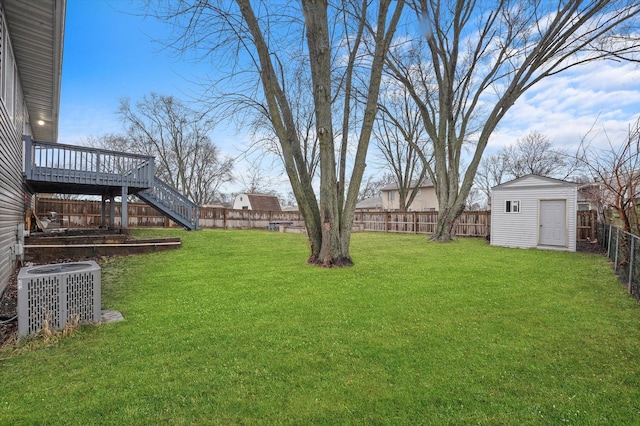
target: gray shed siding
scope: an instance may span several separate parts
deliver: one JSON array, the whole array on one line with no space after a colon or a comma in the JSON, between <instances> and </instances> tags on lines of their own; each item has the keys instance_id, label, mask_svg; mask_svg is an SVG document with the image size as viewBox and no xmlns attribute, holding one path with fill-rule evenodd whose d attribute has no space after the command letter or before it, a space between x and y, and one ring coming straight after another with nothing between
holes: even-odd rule
<instances>
[{"instance_id":1,"label":"gray shed siding","mask_svg":"<svg viewBox=\"0 0 640 426\"><path fill-rule=\"evenodd\" d=\"M4 16L2 16L2 27L6 30L1 33L0 44L3 49L0 78L5 79L2 86L5 90L0 90L0 295L3 292L14 269L14 263L12 252L17 241L17 227L24 223L23 153L22 135L25 130L26 115L21 87L12 53L3 54L11 49L4 22ZM7 68L12 70L6 73Z\"/></svg>"},{"instance_id":2,"label":"gray shed siding","mask_svg":"<svg viewBox=\"0 0 640 426\"><path fill-rule=\"evenodd\" d=\"M566 200L566 240L564 246L559 248L570 251L576 251L577 185L567 182L533 176L527 176L493 188L492 192L491 225L491 245L508 247L527 248L534 248L539 247L540 212L540 202L546 200ZM520 202L520 213L505 213L505 205L507 200Z\"/></svg>"}]
</instances>

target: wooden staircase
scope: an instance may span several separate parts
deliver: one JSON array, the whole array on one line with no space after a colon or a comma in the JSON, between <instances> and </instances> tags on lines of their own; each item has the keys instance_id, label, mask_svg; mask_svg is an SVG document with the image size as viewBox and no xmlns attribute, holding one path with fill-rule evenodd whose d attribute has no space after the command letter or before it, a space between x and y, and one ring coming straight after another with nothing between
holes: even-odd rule
<instances>
[{"instance_id":1,"label":"wooden staircase","mask_svg":"<svg viewBox=\"0 0 640 426\"><path fill-rule=\"evenodd\" d=\"M74 194L100 195L104 198L119 195L125 200L127 196L133 194L175 222L190 230L198 229L198 206L178 191L154 175L154 157L71 145L34 141L30 137L25 136L24 172L26 185L32 192ZM126 207L122 212L126 216Z\"/></svg>"}]
</instances>

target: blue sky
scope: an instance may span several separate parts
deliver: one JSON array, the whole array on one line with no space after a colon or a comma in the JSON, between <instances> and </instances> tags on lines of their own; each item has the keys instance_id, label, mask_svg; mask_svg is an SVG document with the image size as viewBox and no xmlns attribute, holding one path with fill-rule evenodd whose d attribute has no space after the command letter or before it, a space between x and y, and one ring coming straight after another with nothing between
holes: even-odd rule
<instances>
[{"instance_id":1,"label":"blue sky","mask_svg":"<svg viewBox=\"0 0 640 426\"><path fill-rule=\"evenodd\" d=\"M172 95L185 100L193 96L198 87L193 82L209 73L209 66L205 63L198 64L188 61L180 61L171 51L164 49L159 41L167 37L168 29L162 22L138 15L139 1L119 0L67 0L60 113L58 142L83 146L89 137L112 133L123 133L123 128L116 113L121 98L128 97L135 101L154 91L161 94ZM211 137L225 155L237 158L246 144L242 136L224 126L219 126ZM239 183L225 185L221 190L228 192L240 190ZM235 171L239 175L249 166L239 161ZM281 175L273 178L280 187L286 180ZM288 188L285 183L283 192L287 192Z\"/></svg>"},{"instance_id":2,"label":"blue sky","mask_svg":"<svg viewBox=\"0 0 640 426\"><path fill-rule=\"evenodd\" d=\"M206 63L196 64L179 60L157 42L168 35L168 28L156 21L132 14L139 2L126 0L68 0L67 6L59 132L59 143L82 144L88 137L121 132L122 127L115 114L121 97L129 97L134 101L153 91L186 99L197 89L193 81L205 76L209 70ZM640 116L640 67L635 64L623 64L612 62L597 62L546 80L524 95L511 109L492 137L488 149L489 153L507 144L511 144L531 131L537 131L547 135L555 146L575 150L580 140L593 126L601 131L594 142L603 146L606 142L604 131L614 143L624 137L630 123ZM232 156L238 155L243 146L243 134L234 135L222 125L212 138L223 152ZM288 192L283 176L273 175L274 182L280 182L283 192ZM248 166L239 162L235 174L240 175ZM237 184L223 188L224 191L239 190ZM369 173L377 172L370 168Z\"/></svg>"},{"instance_id":3,"label":"blue sky","mask_svg":"<svg viewBox=\"0 0 640 426\"><path fill-rule=\"evenodd\" d=\"M180 62L156 41L166 37L167 31L163 24L155 20L133 15L136 5L126 0L68 0L63 63L59 142L79 144L90 135L119 132L122 127L115 114L121 98L129 97L134 101L153 91L185 98L195 87L187 79L194 75L203 75L207 70L189 62Z\"/></svg>"}]
</instances>

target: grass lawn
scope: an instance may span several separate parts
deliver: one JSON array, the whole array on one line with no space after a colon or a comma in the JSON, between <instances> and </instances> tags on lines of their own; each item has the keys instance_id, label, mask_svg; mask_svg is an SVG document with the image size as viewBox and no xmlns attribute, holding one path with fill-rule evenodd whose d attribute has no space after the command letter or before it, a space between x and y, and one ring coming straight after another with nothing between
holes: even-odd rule
<instances>
[{"instance_id":1,"label":"grass lawn","mask_svg":"<svg viewBox=\"0 0 640 426\"><path fill-rule=\"evenodd\" d=\"M146 230L136 235L179 235L184 240L181 250L112 259L103 265L103 306L123 312L126 321L84 328L72 336L36 350L0 351L0 424L332 424L638 424L640 412L640 305L624 292L603 256L490 247L483 240L462 240L449 244L428 243L423 236L362 233L353 235L352 252L356 266L345 269L322 269L306 265L307 245L303 235L252 231L205 231Z\"/></svg>"}]
</instances>

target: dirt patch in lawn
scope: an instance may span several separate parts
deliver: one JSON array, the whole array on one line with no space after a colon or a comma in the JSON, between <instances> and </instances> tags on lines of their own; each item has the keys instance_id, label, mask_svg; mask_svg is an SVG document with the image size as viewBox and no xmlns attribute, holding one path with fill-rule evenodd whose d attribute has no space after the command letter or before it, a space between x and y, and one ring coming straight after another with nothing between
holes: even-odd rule
<instances>
[{"instance_id":1,"label":"dirt patch in lawn","mask_svg":"<svg viewBox=\"0 0 640 426\"><path fill-rule=\"evenodd\" d=\"M606 249L596 242L597 243L586 241L578 241L576 247L576 251L579 252L590 253L595 254L599 254L603 255L606 254Z\"/></svg>"}]
</instances>

